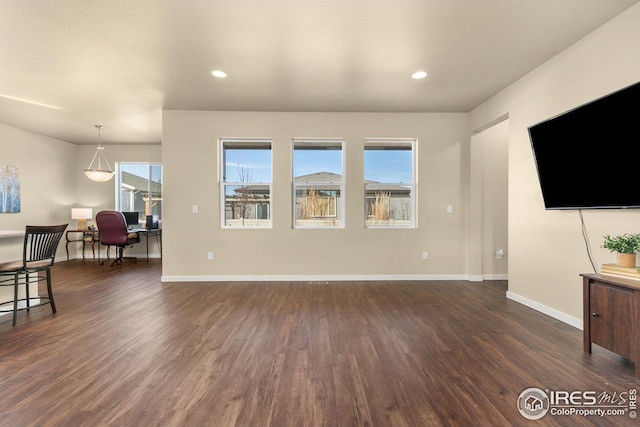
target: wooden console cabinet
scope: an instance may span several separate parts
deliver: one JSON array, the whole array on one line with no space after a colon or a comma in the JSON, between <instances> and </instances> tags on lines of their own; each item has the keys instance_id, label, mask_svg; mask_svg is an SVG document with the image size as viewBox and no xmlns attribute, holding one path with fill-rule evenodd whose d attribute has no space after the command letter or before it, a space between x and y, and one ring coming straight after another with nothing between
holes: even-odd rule
<instances>
[{"instance_id":1,"label":"wooden console cabinet","mask_svg":"<svg viewBox=\"0 0 640 427\"><path fill-rule=\"evenodd\" d=\"M591 353L592 343L612 351L633 362L635 366L635 376L640 379L640 280L629 279L621 277L597 274L581 274L583 281L584 308L583 313L583 340L584 351Z\"/></svg>"}]
</instances>

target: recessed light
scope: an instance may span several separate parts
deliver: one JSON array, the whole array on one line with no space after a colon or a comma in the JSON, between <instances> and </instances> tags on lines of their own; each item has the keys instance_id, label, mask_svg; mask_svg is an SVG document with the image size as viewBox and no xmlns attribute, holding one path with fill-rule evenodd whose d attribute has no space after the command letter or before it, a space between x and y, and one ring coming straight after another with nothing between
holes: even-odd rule
<instances>
[{"instance_id":1,"label":"recessed light","mask_svg":"<svg viewBox=\"0 0 640 427\"><path fill-rule=\"evenodd\" d=\"M214 77L221 78L225 78L227 77L227 73L221 70L214 70L210 72Z\"/></svg>"},{"instance_id":2,"label":"recessed light","mask_svg":"<svg viewBox=\"0 0 640 427\"><path fill-rule=\"evenodd\" d=\"M427 76L427 72L423 71L418 71L414 73L413 73L411 77L414 79L422 79L426 77Z\"/></svg>"}]
</instances>

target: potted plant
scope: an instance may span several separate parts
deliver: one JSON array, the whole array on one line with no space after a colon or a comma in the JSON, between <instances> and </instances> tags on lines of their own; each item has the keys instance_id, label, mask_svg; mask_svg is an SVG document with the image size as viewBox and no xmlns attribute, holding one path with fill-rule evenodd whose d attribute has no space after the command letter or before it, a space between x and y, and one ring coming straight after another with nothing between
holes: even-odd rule
<instances>
[{"instance_id":1,"label":"potted plant","mask_svg":"<svg viewBox=\"0 0 640 427\"><path fill-rule=\"evenodd\" d=\"M618 265L626 267L635 267L636 263L636 253L640 248L640 234L633 234L625 233L625 234L612 237L609 235L604 236L604 243L602 247L618 254Z\"/></svg>"}]
</instances>

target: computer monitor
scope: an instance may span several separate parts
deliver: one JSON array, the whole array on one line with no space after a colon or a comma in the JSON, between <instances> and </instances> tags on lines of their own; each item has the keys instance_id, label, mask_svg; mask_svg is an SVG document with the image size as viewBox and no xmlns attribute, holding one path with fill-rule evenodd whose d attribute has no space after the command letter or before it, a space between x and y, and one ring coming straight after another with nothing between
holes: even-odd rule
<instances>
[{"instance_id":1,"label":"computer monitor","mask_svg":"<svg viewBox=\"0 0 640 427\"><path fill-rule=\"evenodd\" d=\"M124 214L127 224L128 228L137 228L139 225L139 212L121 212Z\"/></svg>"},{"instance_id":2,"label":"computer monitor","mask_svg":"<svg viewBox=\"0 0 640 427\"><path fill-rule=\"evenodd\" d=\"M159 215L147 215L146 218L146 228L149 229L158 229L159 227Z\"/></svg>"}]
</instances>

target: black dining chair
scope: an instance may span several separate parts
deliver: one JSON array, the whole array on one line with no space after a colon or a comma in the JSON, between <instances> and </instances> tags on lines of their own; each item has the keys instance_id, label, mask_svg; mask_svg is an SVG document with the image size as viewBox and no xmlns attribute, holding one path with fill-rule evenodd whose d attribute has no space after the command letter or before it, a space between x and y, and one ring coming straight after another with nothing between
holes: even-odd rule
<instances>
[{"instance_id":1,"label":"black dining chair","mask_svg":"<svg viewBox=\"0 0 640 427\"><path fill-rule=\"evenodd\" d=\"M31 310L29 309L50 303L53 314L57 313L51 285L51 268L54 263L57 247L68 224L49 226L26 226L25 231L22 260L0 263L0 286L14 286L14 297L12 301L7 301L0 303L0 307L13 302L11 309L0 309L0 312L13 312L13 325L16 325L18 310ZM31 299L29 286L33 284L46 280L47 290L47 296L38 295ZM24 286L24 296L20 294L19 289Z\"/></svg>"}]
</instances>

